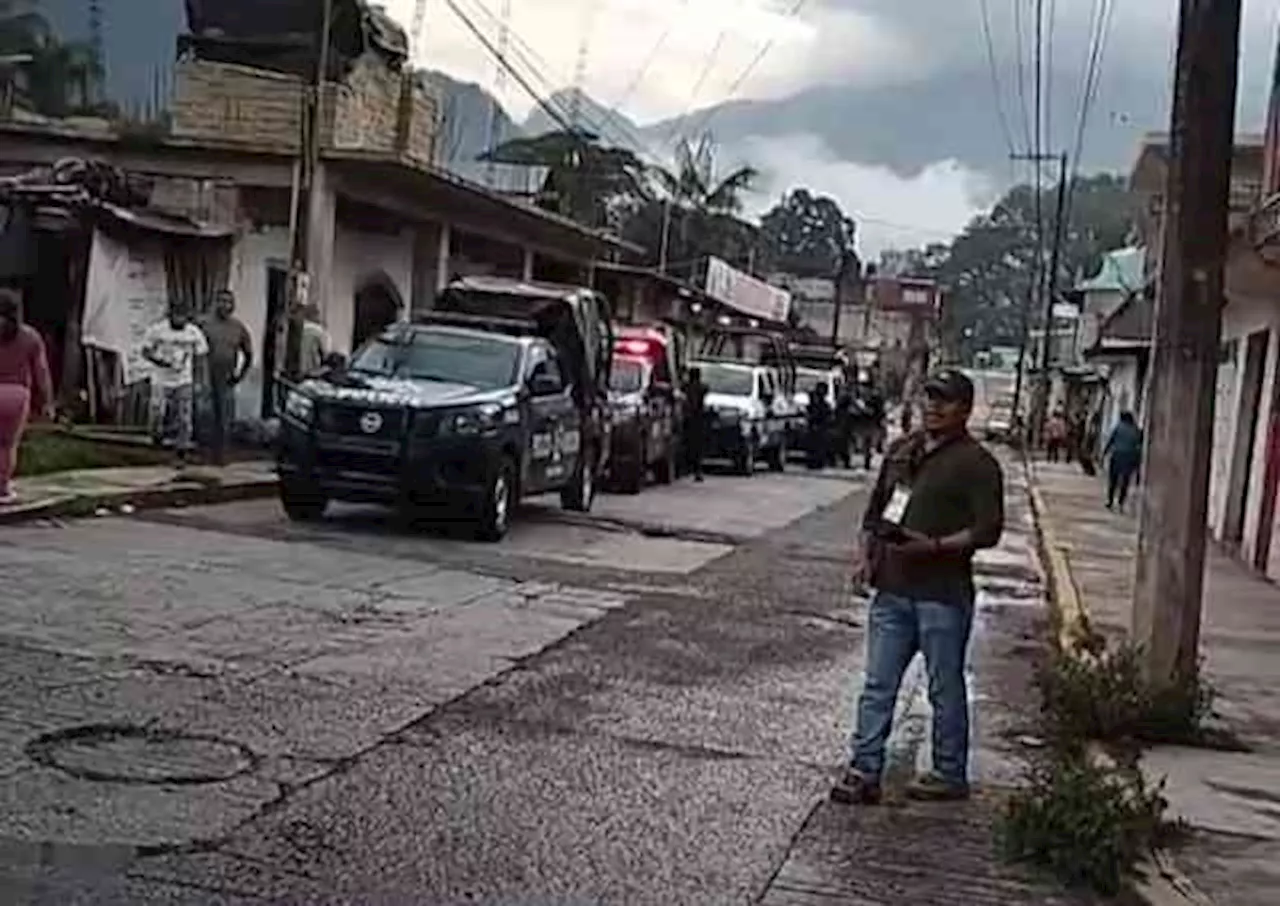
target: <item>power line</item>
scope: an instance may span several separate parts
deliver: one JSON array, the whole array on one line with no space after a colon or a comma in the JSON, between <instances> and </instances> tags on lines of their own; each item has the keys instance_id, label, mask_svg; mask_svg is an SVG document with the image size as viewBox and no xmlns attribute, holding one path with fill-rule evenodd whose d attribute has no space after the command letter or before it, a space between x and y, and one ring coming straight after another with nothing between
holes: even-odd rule
<instances>
[{"instance_id":1,"label":"power line","mask_svg":"<svg viewBox=\"0 0 1280 906\"><path fill-rule=\"evenodd\" d=\"M776 38L770 38L761 47L755 56L749 62L731 84L726 93L725 101L732 99L772 50L776 43ZM722 103L709 109L698 123L697 128L681 130L686 137L704 131L717 114L724 109L724 101ZM807 4L809 0L797 0L786 14L786 18L793 18L799 15Z\"/></svg>"},{"instance_id":2,"label":"power line","mask_svg":"<svg viewBox=\"0 0 1280 906\"><path fill-rule=\"evenodd\" d=\"M1012 0L1013 6L1013 19L1015 38L1015 59L1016 84L1023 131L1027 147L1031 148L1033 144L1030 125L1030 117L1026 92L1026 80L1024 70L1024 60L1023 56L1025 43L1021 9L1022 0Z\"/></svg>"},{"instance_id":3,"label":"power line","mask_svg":"<svg viewBox=\"0 0 1280 906\"><path fill-rule=\"evenodd\" d=\"M615 108L620 108L629 102L668 41L677 21L674 17L669 20L640 66L628 83L618 100L609 106ZM682 4L687 7L689 0L682 0Z\"/></svg>"},{"instance_id":4,"label":"power line","mask_svg":"<svg viewBox=\"0 0 1280 906\"><path fill-rule=\"evenodd\" d=\"M987 56L992 87L998 120L1010 156L1015 152L1015 145L1007 116L1004 107L1004 102L992 36L988 0L978 0L980 9L982 32Z\"/></svg>"}]
</instances>

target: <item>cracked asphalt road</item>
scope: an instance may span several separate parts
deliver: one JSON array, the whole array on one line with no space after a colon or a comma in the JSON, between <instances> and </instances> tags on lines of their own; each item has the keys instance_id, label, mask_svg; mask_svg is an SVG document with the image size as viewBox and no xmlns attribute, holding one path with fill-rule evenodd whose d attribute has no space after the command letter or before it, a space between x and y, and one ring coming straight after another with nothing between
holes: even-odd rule
<instances>
[{"instance_id":1,"label":"cracked asphalt road","mask_svg":"<svg viewBox=\"0 0 1280 906\"><path fill-rule=\"evenodd\" d=\"M554 507L532 506L505 545L496 547L388 529L379 514L351 508L322 526L292 527L269 501L7 530L0 538L0 568L12 590L0 607L0 889L12 903L174 904L309 903L583 903L674 904L806 902L816 873L827 880L823 903L899 903L884 855L856 867L857 894L838 856L850 817L820 805L841 754L861 651L862 604L847 593L847 557L866 486L854 477L792 473L654 489L636 498L603 497L596 522L563 518ZM1009 781L1019 765L1028 655L1039 602L1024 524L986 566L987 602L978 643L978 771L989 784ZM904 702L894 752L903 765L928 757L918 673ZM1001 903L1052 902L1018 876L1000 876Z\"/></svg>"}]
</instances>

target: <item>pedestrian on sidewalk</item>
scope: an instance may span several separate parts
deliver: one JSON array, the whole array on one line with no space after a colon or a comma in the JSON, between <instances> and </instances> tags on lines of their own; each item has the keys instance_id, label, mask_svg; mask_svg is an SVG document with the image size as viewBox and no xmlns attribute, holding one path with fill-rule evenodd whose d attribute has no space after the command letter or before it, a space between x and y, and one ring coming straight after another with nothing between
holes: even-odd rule
<instances>
[{"instance_id":1,"label":"pedestrian on sidewalk","mask_svg":"<svg viewBox=\"0 0 1280 906\"><path fill-rule=\"evenodd\" d=\"M900 439L888 450L865 513L857 579L875 588L868 619L864 684L857 708L856 727L850 739L850 763L831 793L836 802L872 804L879 801L886 749L898 694L906 669L918 651L924 655L932 712L933 771L912 783L907 794L916 799L950 800L968 797L969 716L965 665L974 609L973 554L998 543L1004 524L1003 474L998 461L969 434L967 426L973 408L974 386L962 372L947 368L926 381L923 430Z\"/></svg>"},{"instance_id":2,"label":"pedestrian on sidewalk","mask_svg":"<svg viewBox=\"0 0 1280 906\"><path fill-rule=\"evenodd\" d=\"M193 446L194 389L196 382L197 365L208 356L209 348L204 332L191 321L188 309L179 303L171 303L169 317L149 327L143 339L142 355L152 366L151 433L159 446L166 439L166 426L173 423L176 427L175 442L181 462L185 462Z\"/></svg>"},{"instance_id":3,"label":"pedestrian on sidewalk","mask_svg":"<svg viewBox=\"0 0 1280 906\"><path fill-rule=\"evenodd\" d=\"M1065 416L1061 409L1057 409L1050 417L1045 427L1046 447L1048 461L1054 463L1061 461L1066 443L1068 426Z\"/></svg>"},{"instance_id":4,"label":"pedestrian on sidewalk","mask_svg":"<svg viewBox=\"0 0 1280 906\"><path fill-rule=\"evenodd\" d=\"M11 484L16 467L18 449L32 410L51 422L55 416L52 383L44 341L36 330L23 322L20 296L13 289L0 289L0 505L15 503L16 497Z\"/></svg>"},{"instance_id":5,"label":"pedestrian on sidewalk","mask_svg":"<svg viewBox=\"0 0 1280 906\"><path fill-rule=\"evenodd\" d=\"M1109 457L1108 472L1107 509L1117 508L1123 513L1126 506L1130 485L1141 464L1143 437L1132 412L1126 411L1120 414L1119 419L1109 436L1103 451L1103 458Z\"/></svg>"},{"instance_id":6,"label":"pedestrian on sidewalk","mask_svg":"<svg viewBox=\"0 0 1280 906\"><path fill-rule=\"evenodd\" d=\"M235 390L253 363L252 341L248 329L235 315L235 296L230 290L222 289L215 295L213 313L204 319L200 326L208 347L208 383L210 410L209 448L213 463L220 466L225 464L225 457L235 416Z\"/></svg>"}]
</instances>

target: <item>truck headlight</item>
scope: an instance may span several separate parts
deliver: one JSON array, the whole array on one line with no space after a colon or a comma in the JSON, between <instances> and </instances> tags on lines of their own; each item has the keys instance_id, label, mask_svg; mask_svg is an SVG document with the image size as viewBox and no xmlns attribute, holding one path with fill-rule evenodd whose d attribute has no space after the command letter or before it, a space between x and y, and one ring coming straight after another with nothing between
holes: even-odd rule
<instances>
[{"instance_id":1,"label":"truck headlight","mask_svg":"<svg viewBox=\"0 0 1280 906\"><path fill-rule=\"evenodd\" d=\"M313 418L315 411L315 404L313 399L299 391L290 389L286 395L284 409L285 415L295 421L308 426Z\"/></svg>"},{"instance_id":2,"label":"truck headlight","mask_svg":"<svg viewBox=\"0 0 1280 906\"><path fill-rule=\"evenodd\" d=\"M504 409L496 403L488 403L455 413L445 419L444 424L444 432L459 435L472 435L479 434L497 427L501 422Z\"/></svg>"}]
</instances>

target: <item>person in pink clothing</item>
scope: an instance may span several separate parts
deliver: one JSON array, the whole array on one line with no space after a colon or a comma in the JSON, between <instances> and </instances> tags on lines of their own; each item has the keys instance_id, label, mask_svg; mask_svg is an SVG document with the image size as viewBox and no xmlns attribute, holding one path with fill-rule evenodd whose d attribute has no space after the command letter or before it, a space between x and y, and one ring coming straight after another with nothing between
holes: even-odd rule
<instances>
[{"instance_id":1,"label":"person in pink clothing","mask_svg":"<svg viewBox=\"0 0 1280 906\"><path fill-rule=\"evenodd\" d=\"M0 504L11 503L16 499L10 484L16 465L18 447L30 413L36 411L51 421L54 415L52 385L44 341L36 330L23 323L20 296L12 289L0 289Z\"/></svg>"}]
</instances>

